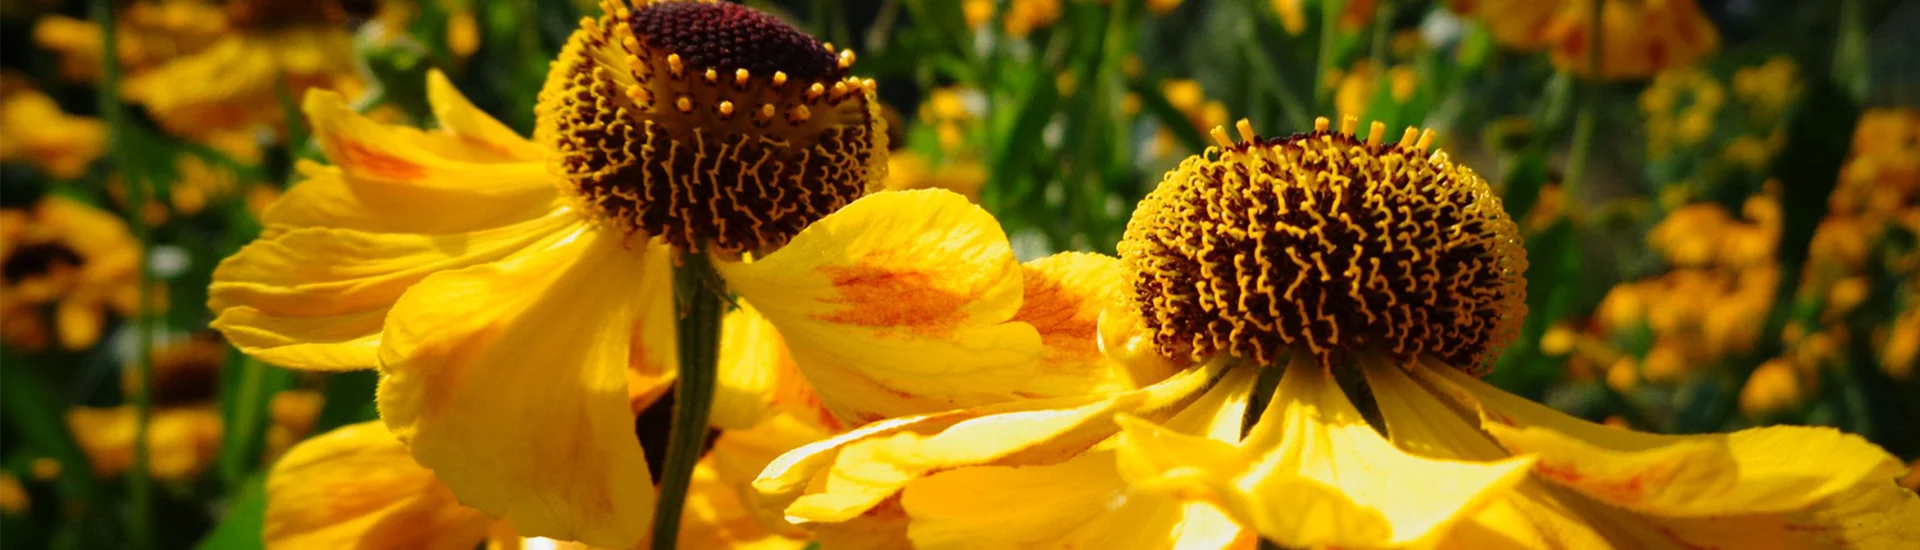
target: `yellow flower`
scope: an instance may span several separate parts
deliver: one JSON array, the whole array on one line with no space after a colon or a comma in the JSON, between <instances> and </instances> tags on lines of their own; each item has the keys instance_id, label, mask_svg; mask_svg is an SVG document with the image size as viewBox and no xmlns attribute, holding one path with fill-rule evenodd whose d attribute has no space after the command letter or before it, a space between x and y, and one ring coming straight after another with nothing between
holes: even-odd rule
<instances>
[{"instance_id":1,"label":"yellow flower","mask_svg":"<svg viewBox=\"0 0 1920 550\"><path fill-rule=\"evenodd\" d=\"M1692 0L1617 0L1606 2L1603 8L1600 76L1608 79L1645 78L1667 68L1689 65L1718 46L1718 33ZM1451 3L1456 11L1473 15L1483 20L1496 40L1504 45L1520 51L1549 50L1555 67L1577 74L1588 75L1588 36L1594 0L1458 0Z\"/></svg>"},{"instance_id":2,"label":"yellow flower","mask_svg":"<svg viewBox=\"0 0 1920 550\"><path fill-rule=\"evenodd\" d=\"M1731 80L1734 94L1749 106L1751 118L1761 121L1772 121L1797 99L1799 92L1797 68L1790 57L1776 56L1759 65L1738 69Z\"/></svg>"},{"instance_id":3,"label":"yellow flower","mask_svg":"<svg viewBox=\"0 0 1920 550\"><path fill-rule=\"evenodd\" d=\"M896 151L889 155L888 173L884 189L891 191L922 189L945 189L965 196L977 204L981 189L986 182L987 174L985 168L978 162L970 159L949 162L936 166L925 157L910 151Z\"/></svg>"},{"instance_id":4,"label":"yellow flower","mask_svg":"<svg viewBox=\"0 0 1920 550\"><path fill-rule=\"evenodd\" d=\"M221 434L221 418L216 406L210 403L155 408L150 419L148 438L149 470L154 478L169 480L185 480L196 476L213 461L218 450ZM130 404L110 408L76 407L67 412L67 424L80 448L87 456L97 476L110 477L125 472L132 466L136 431L135 411Z\"/></svg>"},{"instance_id":5,"label":"yellow flower","mask_svg":"<svg viewBox=\"0 0 1920 550\"><path fill-rule=\"evenodd\" d=\"M1335 97L1336 109L1345 116L1364 117L1368 106L1372 103L1379 78L1378 72L1369 60L1360 60L1352 69L1343 73L1336 86ZM1417 85L1416 76L1412 68L1404 65L1396 65L1387 70L1387 80L1389 87L1389 96L1395 103L1403 103L1410 99ZM1221 125L1222 121L1206 126L1211 127Z\"/></svg>"},{"instance_id":6,"label":"yellow flower","mask_svg":"<svg viewBox=\"0 0 1920 550\"><path fill-rule=\"evenodd\" d=\"M160 0L127 4L115 17L118 62L124 74L131 75L142 73L176 58L199 52L215 42L228 31L228 15L218 3L199 0ZM97 82L101 75L100 63L103 40L98 23L57 15L49 15L34 22L33 37L35 44L52 52L58 57L63 75L70 79L87 82Z\"/></svg>"},{"instance_id":7,"label":"yellow flower","mask_svg":"<svg viewBox=\"0 0 1920 550\"><path fill-rule=\"evenodd\" d=\"M32 164L54 178L67 179L77 178L85 174L90 164L105 152L108 130L105 124L96 118L67 114L49 97L35 90L8 82L4 96L0 98L0 138L0 161L22 161Z\"/></svg>"},{"instance_id":8,"label":"yellow flower","mask_svg":"<svg viewBox=\"0 0 1920 550\"><path fill-rule=\"evenodd\" d=\"M713 423L729 429L793 408L846 425L952 407L1084 393L1120 383L1087 339L1096 314L1073 256L1018 264L998 223L958 194L935 190L869 193L884 178L887 143L871 81L848 76L854 54L834 51L770 16L735 4L607 2L604 17L585 19L553 67L538 109L536 140L523 139L476 109L435 72L427 82L438 130L383 126L355 114L336 93L312 93L305 104L317 141L335 166L303 165L305 177L265 214L263 237L221 264L209 294L215 323L237 347L269 363L303 369L382 369L378 398L383 420L464 504L503 517L522 533L625 548L642 538L654 505L647 467L633 429L635 406L666 390L678 362L669 266L704 252L741 305L724 331ZM791 373L760 360L783 348L793 354ZM697 24L734 32L691 34L680 31Z\"/></svg>"},{"instance_id":9,"label":"yellow flower","mask_svg":"<svg viewBox=\"0 0 1920 550\"><path fill-rule=\"evenodd\" d=\"M1193 365L1139 390L1001 404L882 421L789 453L770 465L755 485L769 505L812 528L824 543L918 546L1216 547L1243 543L1246 531L1290 547L1746 547L1786 541L1791 546L1888 546L1920 534L1920 499L1892 484L1903 465L1865 440L1820 428L1770 428L1700 436L1656 436L1589 424L1490 387L1473 377L1513 334L1524 306L1524 255L1514 227L1482 179L1428 148L1432 137L1409 130L1397 144L1383 143L1380 123L1364 142L1353 134L1351 118L1334 132L1322 118L1314 132L1281 139L1258 138L1243 121L1238 142L1215 130L1220 146L1182 164L1140 205L1121 245L1124 302L1102 322L1102 349L1125 360ZM1387 425L1385 437L1348 401L1338 377L1363 377ZM1255 377L1285 368L1257 424L1242 426ZM1320 170L1337 170L1351 178L1316 178ZM1376 226L1400 229L1376 240Z\"/></svg>"},{"instance_id":10,"label":"yellow flower","mask_svg":"<svg viewBox=\"0 0 1920 550\"><path fill-rule=\"evenodd\" d=\"M1758 418L1799 403L1806 397L1796 368L1786 360L1777 358L1763 363L1750 374L1739 396L1740 410L1749 417Z\"/></svg>"},{"instance_id":11,"label":"yellow flower","mask_svg":"<svg viewBox=\"0 0 1920 550\"><path fill-rule=\"evenodd\" d=\"M1224 104L1216 100L1209 100L1202 87L1197 81L1185 79L1164 80L1161 84L1161 91L1171 105L1186 118L1187 122L1199 129L1209 128L1226 123L1227 110ZM1156 133L1152 147L1152 156L1162 156L1178 150L1177 139L1170 130L1163 129Z\"/></svg>"},{"instance_id":12,"label":"yellow flower","mask_svg":"<svg viewBox=\"0 0 1920 550\"><path fill-rule=\"evenodd\" d=\"M19 515L29 510L31 503L29 496L17 477L10 472L0 472L0 513L10 516Z\"/></svg>"},{"instance_id":13,"label":"yellow flower","mask_svg":"<svg viewBox=\"0 0 1920 550\"><path fill-rule=\"evenodd\" d=\"M245 0L228 4L229 30L217 41L199 51L170 60L147 71L128 74L121 94L131 101L145 106L154 119L171 132L196 139L214 132L285 123L278 93L282 88L294 97L301 97L309 90L357 90L361 83L355 68L351 32L344 27L349 12L340 1Z\"/></svg>"},{"instance_id":14,"label":"yellow flower","mask_svg":"<svg viewBox=\"0 0 1920 550\"><path fill-rule=\"evenodd\" d=\"M1916 360L1920 360L1920 307L1911 307L1896 318L1889 329L1884 343L1881 347L1881 368L1890 376L1897 380L1908 380L1912 375Z\"/></svg>"},{"instance_id":15,"label":"yellow flower","mask_svg":"<svg viewBox=\"0 0 1920 550\"><path fill-rule=\"evenodd\" d=\"M324 549L348 547L466 550L488 542L488 548L536 546L552 543L564 548L586 548L562 542L529 540L508 522L460 504L453 492L428 469L416 463L400 440L377 421L345 426L299 444L278 461L268 475L263 538L268 548L280 549ZM791 431L792 424L770 422L759 428L722 437L696 470L680 540L690 548L801 549L807 543L779 523L765 524L740 499L747 480L738 469L748 467L747 476L810 433Z\"/></svg>"},{"instance_id":16,"label":"yellow flower","mask_svg":"<svg viewBox=\"0 0 1920 550\"><path fill-rule=\"evenodd\" d=\"M1058 20L1062 11L1061 0L1010 0L1003 10L1004 27L1007 34L1016 37L1025 37L1035 30L1048 27Z\"/></svg>"},{"instance_id":17,"label":"yellow flower","mask_svg":"<svg viewBox=\"0 0 1920 550\"><path fill-rule=\"evenodd\" d=\"M54 305L54 331L61 346L72 351L88 348L99 339L108 310L124 316L135 312L139 296L138 266L140 249L118 217L68 198L49 195L29 210L0 209L0 266L5 266L0 282L0 309L4 309L7 343L33 349L45 346L48 332L40 308Z\"/></svg>"}]
</instances>

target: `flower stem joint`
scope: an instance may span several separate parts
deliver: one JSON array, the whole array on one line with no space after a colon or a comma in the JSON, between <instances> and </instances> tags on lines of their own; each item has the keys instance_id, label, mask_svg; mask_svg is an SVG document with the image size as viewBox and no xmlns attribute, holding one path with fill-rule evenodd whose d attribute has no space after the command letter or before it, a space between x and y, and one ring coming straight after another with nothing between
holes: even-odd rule
<instances>
[{"instance_id":1,"label":"flower stem joint","mask_svg":"<svg viewBox=\"0 0 1920 550\"><path fill-rule=\"evenodd\" d=\"M1162 356L1198 360L1221 352L1263 365L1283 362L1290 350L1309 352L1328 368L1360 353L1383 353L1402 360L1425 354L1479 375L1501 347L1512 339L1524 314L1526 256L1517 229L1483 178L1431 148L1434 133L1408 128L1397 142L1384 142L1385 124L1374 122L1364 142L1354 132L1355 118L1346 116L1337 132L1321 117L1313 131L1277 139L1258 137L1244 119L1237 124L1237 142L1219 127L1211 132L1218 146L1183 162L1139 205L1119 246L1138 314Z\"/></svg>"}]
</instances>

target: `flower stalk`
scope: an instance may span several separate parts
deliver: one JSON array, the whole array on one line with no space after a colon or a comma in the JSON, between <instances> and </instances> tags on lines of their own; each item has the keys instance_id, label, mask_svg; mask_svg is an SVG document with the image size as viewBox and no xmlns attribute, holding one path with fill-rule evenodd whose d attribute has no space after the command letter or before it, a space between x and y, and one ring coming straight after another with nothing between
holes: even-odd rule
<instances>
[{"instance_id":1,"label":"flower stalk","mask_svg":"<svg viewBox=\"0 0 1920 550\"><path fill-rule=\"evenodd\" d=\"M678 381L674 390L675 403L666 456L659 479L659 495L653 523L652 549L675 549L684 505L694 471L704 448L716 385L721 321L725 313L725 304L718 278L704 253L688 253L673 269L679 354Z\"/></svg>"},{"instance_id":2,"label":"flower stalk","mask_svg":"<svg viewBox=\"0 0 1920 550\"><path fill-rule=\"evenodd\" d=\"M106 0L95 0L90 5L91 17L101 28L101 89L96 95L98 109L108 126L113 160L127 190L126 199L127 221L140 249L138 300L133 320L136 342L132 364L137 382L131 397L135 412L135 428L132 464L128 472L129 509L128 516L128 542L132 548L152 548L152 484L150 474L150 430L152 407L150 391L153 381L151 351L153 345L152 290L154 275L146 258L150 231L144 215L148 196L148 183L136 173L132 139L123 110L118 102L120 70L117 55L117 34L112 3Z\"/></svg>"},{"instance_id":3,"label":"flower stalk","mask_svg":"<svg viewBox=\"0 0 1920 550\"><path fill-rule=\"evenodd\" d=\"M1596 0L1592 6L1587 23L1587 73L1579 88L1579 110L1576 116L1563 191L1568 196L1576 196L1586 171L1597 122L1597 112L1602 89L1601 62L1602 35L1605 26L1602 22L1606 0Z\"/></svg>"}]
</instances>

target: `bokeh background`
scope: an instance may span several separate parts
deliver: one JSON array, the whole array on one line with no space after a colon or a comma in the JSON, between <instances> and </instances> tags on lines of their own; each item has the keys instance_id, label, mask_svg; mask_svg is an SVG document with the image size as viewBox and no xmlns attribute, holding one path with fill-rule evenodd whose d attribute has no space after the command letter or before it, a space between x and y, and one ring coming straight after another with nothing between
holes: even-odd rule
<instances>
[{"instance_id":1,"label":"bokeh background","mask_svg":"<svg viewBox=\"0 0 1920 550\"><path fill-rule=\"evenodd\" d=\"M747 1L858 55L855 73L878 80L894 137L887 188L945 187L970 196L1002 220L1023 259L1069 249L1112 253L1135 203L1179 160L1205 148L1207 130L1245 117L1266 136L1307 130L1318 115L1435 128L1442 148L1492 181L1527 238L1530 316L1488 379L1509 390L1591 419L1647 431L1688 434L1770 424L1830 425L1863 435L1909 461L1920 456L1920 204L1920 2L1881 0L857 0L844 2ZM206 287L215 264L259 233L256 217L290 184L295 165L319 158L296 108L306 89L341 89L371 116L398 124L428 121L425 74L438 68L481 107L525 133L547 65L592 2L497 0L282 2L259 0L0 1L0 408L0 544L10 548L258 548L262 469L299 438L372 417L373 373L298 374L245 358L207 330Z\"/></svg>"}]
</instances>

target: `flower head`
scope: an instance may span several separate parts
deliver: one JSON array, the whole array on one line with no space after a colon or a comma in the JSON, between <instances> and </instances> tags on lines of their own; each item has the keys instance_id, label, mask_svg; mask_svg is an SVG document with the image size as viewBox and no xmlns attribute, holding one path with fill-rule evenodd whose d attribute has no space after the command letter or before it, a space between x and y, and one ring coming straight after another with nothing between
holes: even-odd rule
<instances>
[{"instance_id":1,"label":"flower head","mask_svg":"<svg viewBox=\"0 0 1920 550\"><path fill-rule=\"evenodd\" d=\"M605 2L606 16L586 20L562 52L541 94L538 141L559 153L555 165L570 191L598 220L628 234L660 236L675 247L736 252L768 250L784 244L803 228L864 194L884 176L887 138L871 80L847 76L854 59L852 51L833 52L827 45L764 13L734 4L699 2L645 2L631 9L622 1Z\"/></svg>"},{"instance_id":2,"label":"flower head","mask_svg":"<svg viewBox=\"0 0 1920 550\"><path fill-rule=\"evenodd\" d=\"M45 346L48 332L41 307L54 306L53 322L60 345L68 349L85 349L97 342L109 310L126 316L136 309L139 293L138 269L139 248L119 217L72 199L56 196L43 199L30 209L0 209L0 310L6 311L0 324L7 343L30 348Z\"/></svg>"},{"instance_id":3,"label":"flower head","mask_svg":"<svg viewBox=\"0 0 1920 550\"><path fill-rule=\"evenodd\" d=\"M1265 365L1281 361L1289 348L1309 351L1327 364L1356 353L1379 352L1405 357L1432 353L1463 369L1478 370L1514 333L1524 306L1526 260L1516 229L1484 181L1470 169L1452 164L1444 153L1426 154L1433 136L1409 129L1398 143L1383 143L1384 125L1376 123L1366 141L1353 136L1351 117L1335 133L1322 118L1313 132L1277 139L1259 138L1242 122L1237 144L1216 128L1220 148L1184 161L1139 206L1118 249L1129 266L1134 302L1162 355L1198 359L1220 352Z\"/></svg>"},{"instance_id":4,"label":"flower head","mask_svg":"<svg viewBox=\"0 0 1920 550\"><path fill-rule=\"evenodd\" d=\"M0 161L23 161L38 167L54 178L70 179L84 175L93 161L106 151L108 130L104 122L92 117L71 115L63 111L53 99L38 91L9 82L0 93L0 119L5 123L0 128Z\"/></svg>"}]
</instances>

